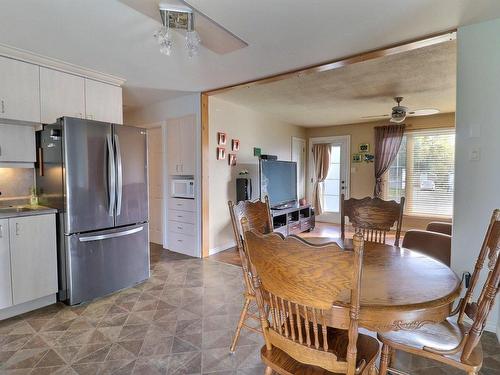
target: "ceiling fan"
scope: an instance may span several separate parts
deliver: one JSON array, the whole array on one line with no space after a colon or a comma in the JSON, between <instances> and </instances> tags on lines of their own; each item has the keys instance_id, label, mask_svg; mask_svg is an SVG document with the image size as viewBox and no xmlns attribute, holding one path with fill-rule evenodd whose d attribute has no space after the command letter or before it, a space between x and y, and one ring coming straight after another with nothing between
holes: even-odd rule
<instances>
[{"instance_id":1,"label":"ceiling fan","mask_svg":"<svg viewBox=\"0 0 500 375\"><path fill-rule=\"evenodd\" d=\"M434 108L428 108L412 110L409 110L409 108L401 105L403 97L395 97L394 100L396 101L397 105L392 108L391 114L387 114L371 116L367 116L361 117L366 119L371 118L377 118L390 117L390 122L397 123L401 123L409 116L422 116L431 115L439 113L439 110Z\"/></svg>"},{"instance_id":2,"label":"ceiling fan","mask_svg":"<svg viewBox=\"0 0 500 375\"><path fill-rule=\"evenodd\" d=\"M193 42L199 42L205 47L218 54L225 54L249 46L246 42L188 3L187 1L181 0L118 0L123 4L147 16L156 20L162 27L183 33L187 33L194 31L199 35L199 40Z\"/></svg>"}]
</instances>

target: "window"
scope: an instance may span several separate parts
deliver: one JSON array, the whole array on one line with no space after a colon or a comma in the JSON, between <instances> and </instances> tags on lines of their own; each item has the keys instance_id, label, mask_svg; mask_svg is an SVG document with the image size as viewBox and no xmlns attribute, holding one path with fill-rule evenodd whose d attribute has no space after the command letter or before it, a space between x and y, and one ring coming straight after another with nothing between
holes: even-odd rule
<instances>
[{"instance_id":1,"label":"window","mask_svg":"<svg viewBox=\"0 0 500 375\"><path fill-rule=\"evenodd\" d=\"M341 145L332 145L331 150L331 154L330 165L329 169L328 174L323 184L323 205L324 211L331 212L340 212L340 183L341 175L340 171L341 161Z\"/></svg>"},{"instance_id":2,"label":"window","mask_svg":"<svg viewBox=\"0 0 500 375\"><path fill-rule=\"evenodd\" d=\"M455 132L452 128L444 130L436 130L418 131L407 133L404 137L398 154L384 177L384 198L399 201L400 196L405 196L406 200L405 207L405 214L412 215L452 217L453 209Z\"/></svg>"}]
</instances>

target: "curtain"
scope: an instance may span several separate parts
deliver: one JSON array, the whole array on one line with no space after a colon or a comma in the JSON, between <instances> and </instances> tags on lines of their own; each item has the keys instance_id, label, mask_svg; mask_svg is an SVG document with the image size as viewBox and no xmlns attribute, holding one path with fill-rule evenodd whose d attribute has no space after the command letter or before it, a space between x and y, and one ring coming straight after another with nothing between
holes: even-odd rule
<instances>
[{"instance_id":1,"label":"curtain","mask_svg":"<svg viewBox=\"0 0 500 375\"><path fill-rule=\"evenodd\" d=\"M314 164L315 182L313 190L313 203L315 210L315 214L319 215L323 212L322 201L322 193L321 184L326 178L328 174L330 164L331 148L331 144L314 144L312 148L313 160Z\"/></svg>"},{"instance_id":2,"label":"curtain","mask_svg":"<svg viewBox=\"0 0 500 375\"><path fill-rule=\"evenodd\" d=\"M390 166L396 157L400 147L404 133L405 125L388 125L387 126L375 127L375 158L374 162L375 172L375 180L374 197L381 197L382 191L383 176Z\"/></svg>"}]
</instances>

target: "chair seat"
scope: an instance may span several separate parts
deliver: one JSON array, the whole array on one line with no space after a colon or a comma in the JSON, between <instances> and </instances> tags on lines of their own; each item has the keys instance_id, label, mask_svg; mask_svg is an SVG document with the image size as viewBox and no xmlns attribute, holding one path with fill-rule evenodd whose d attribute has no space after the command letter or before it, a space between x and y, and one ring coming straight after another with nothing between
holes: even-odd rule
<instances>
[{"instance_id":1,"label":"chair seat","mask_svg":"<svg viewBox=\"0 0 500 375\"><path fill-rule=\"evenodd\" d=\"M338 374L326 370L320 367L302 363L296 360L275 346L269 352L264 344L261 350L261 357L264 363L280 374L291 375L331 375ZM369 371L378 355L380 346L379 342L374 338L363 334L359 334L357 342L357 362L358 366L364 359L365 363L363 370L360 374L369 374ZM328 328L329 334L329 347L336 353L339 360L345 360L348 340L348 331L339 330Z\"/></svg>"},{"instance_id":2,"label":"chair seat","mask_svg":"<svg viewBox=\"0 0 500 375\"><path fill-rule=\"evenodd\" d=\"M450 319L448 319L443 322L438 324L428 324L416 330L408 331L394 331L378 334L378 339L384 343L395 349L422 356L439 361L461 369L466 368L475 371L481 367L483 356L481 342L476 346L466 363L461 362L460 358L463 350L461 350L454 354L446 355L432 353L428 351L423 351L423 346L441 350L451 350L457 347L470 326L460 324Z\"/></svg>"}]
</instances>

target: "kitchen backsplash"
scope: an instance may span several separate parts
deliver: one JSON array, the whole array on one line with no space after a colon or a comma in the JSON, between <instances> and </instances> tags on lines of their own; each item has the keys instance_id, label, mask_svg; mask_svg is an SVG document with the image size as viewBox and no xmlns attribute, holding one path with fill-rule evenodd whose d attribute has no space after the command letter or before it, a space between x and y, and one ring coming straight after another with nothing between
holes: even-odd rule
<instances>
[{"instance_id":1,"label":"kitchen backsplash","mask_svg":"<svg viewBox=\"0 0 500 375\"><path fill-rule=\"evenodd\" d=\"M26 201L24 200L29 200L30 192L30 188L35 185L34 178L34 168L0 168L0 205L6 201L16 200Z\"/></svg>"}]
</instances>

